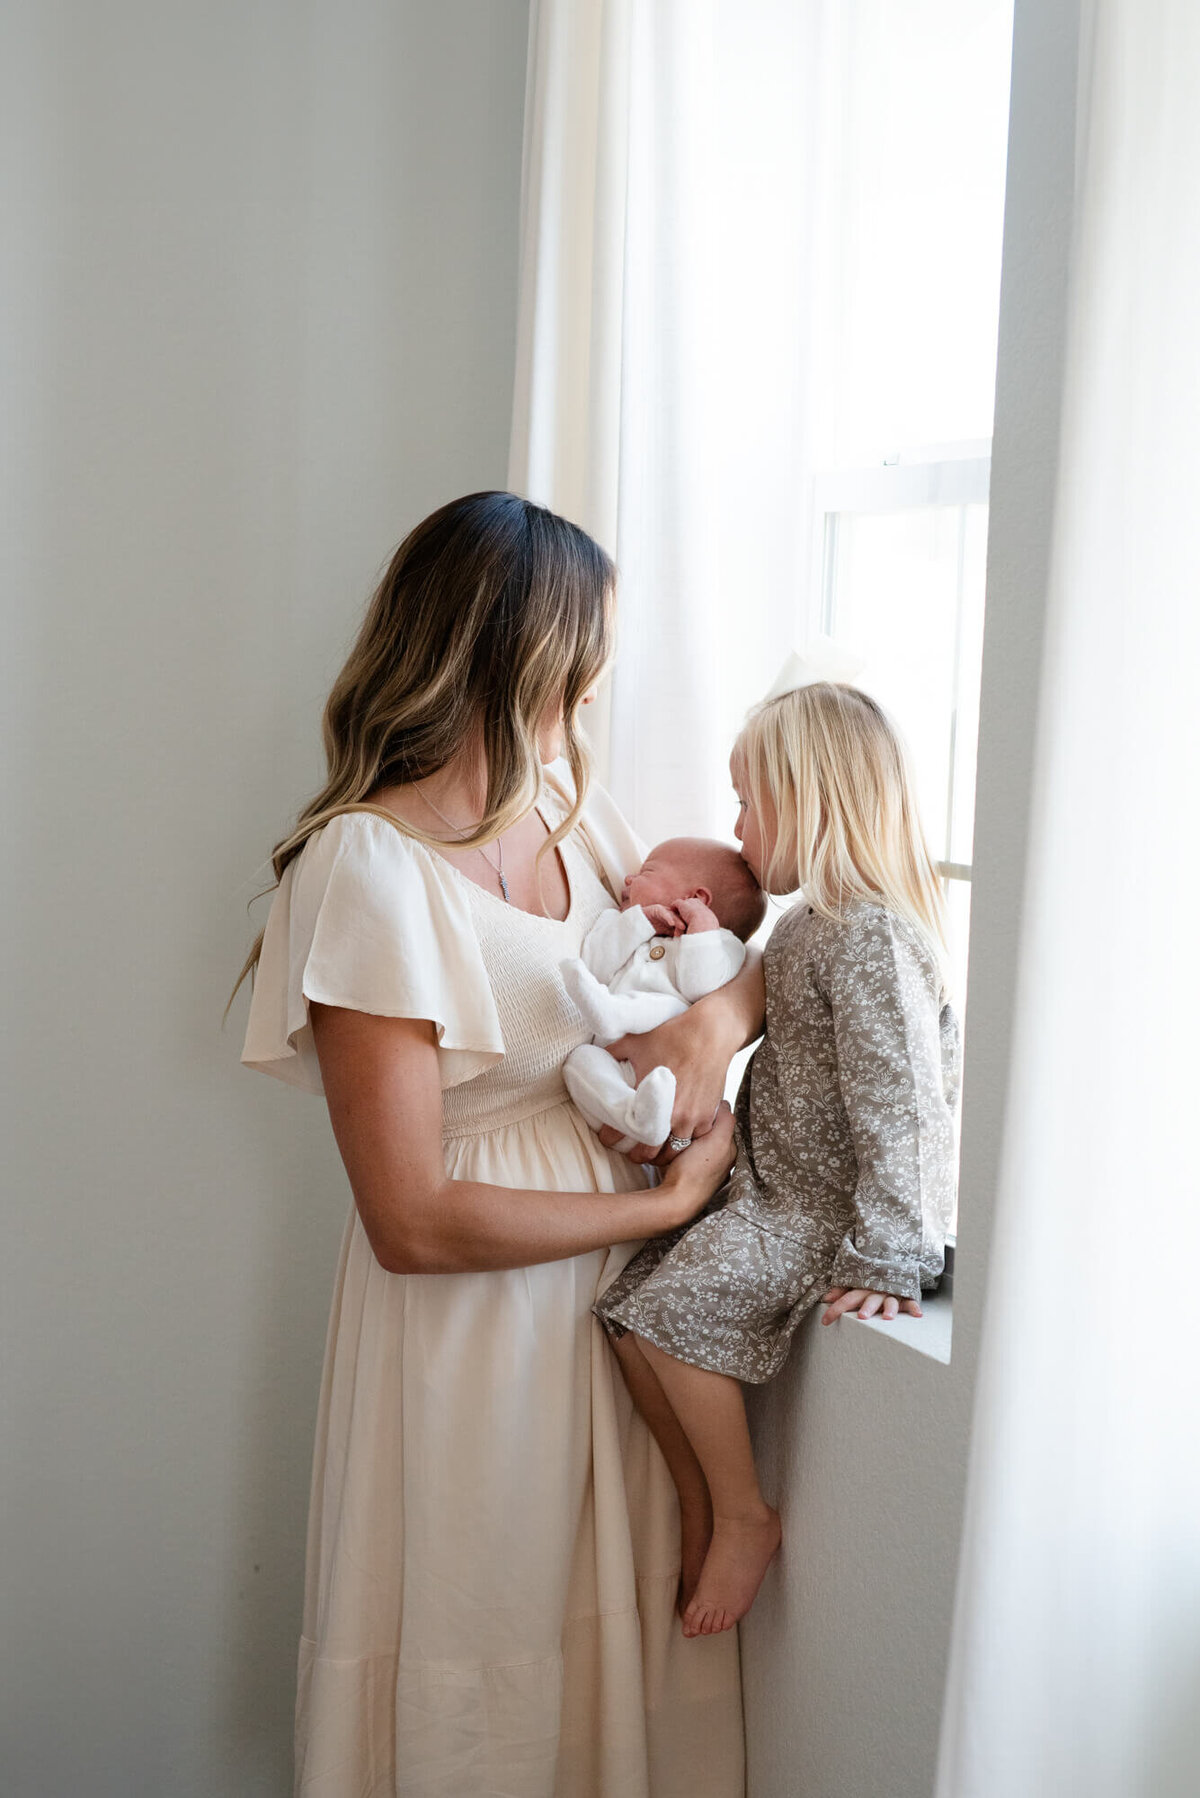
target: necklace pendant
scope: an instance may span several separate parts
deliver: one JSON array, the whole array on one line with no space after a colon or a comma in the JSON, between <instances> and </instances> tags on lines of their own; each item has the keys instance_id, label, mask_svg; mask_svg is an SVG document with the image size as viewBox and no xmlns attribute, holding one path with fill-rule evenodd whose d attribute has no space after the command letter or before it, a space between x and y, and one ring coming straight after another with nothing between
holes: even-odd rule
<instances>
[{"instance_id":1,"label":"necklace pendant","mask_svg":"<svg viewBox=\"0 0 1200 1798\"><path fill-rule=\"evenodd\" d=\"M512 904L507 881L504 874L501 870L498 875L499 881L505 903Z\"/></svg>"}]
</instances>

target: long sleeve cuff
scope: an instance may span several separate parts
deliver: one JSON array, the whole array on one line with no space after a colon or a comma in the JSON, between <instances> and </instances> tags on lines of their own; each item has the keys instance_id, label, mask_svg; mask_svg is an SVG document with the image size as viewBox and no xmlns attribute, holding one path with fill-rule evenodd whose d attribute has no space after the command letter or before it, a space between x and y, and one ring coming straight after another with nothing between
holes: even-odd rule
<instances>
[{"instance_id":1,"label":"long sleeve cuff","mask_svg":"<svg viewBox=\"0 0 1200 1798\"><path fill-rule=\"evenodd\" d=\"M685 934L674 939L672 945L674 979L683 997L692 1002L716 990L736 976L745 961L746 947L732 932L722 928L693 934Z\"/></svg>"},{"instance_id":2,"label":"long sleeve cuff","mask_svg":"<svg viewBox=\"0 0 1200 1798\"><path fill-rule=\"evenodd\" d=\"M641 906L605 911L587 933L581 949L581 957L591 973L604 985L608 984L619 970L641 945L654 937L655 929Z\"/></svg>"},{"instance_id":3,"label":"long sleeve cuff","mask_svg":"<svg viewBox=\"0 0 1200 1798\"><path fill-rule=\"evenodd\" d=\"M844 1240L835 1259L828 1285L853 1290L866 1290L884 1292L903 1298L919 1300L921 1296L921 1265L919 1261L904 1257L872 1257L859 1252L849 1235Z\"/></svg>"}]
</instances>

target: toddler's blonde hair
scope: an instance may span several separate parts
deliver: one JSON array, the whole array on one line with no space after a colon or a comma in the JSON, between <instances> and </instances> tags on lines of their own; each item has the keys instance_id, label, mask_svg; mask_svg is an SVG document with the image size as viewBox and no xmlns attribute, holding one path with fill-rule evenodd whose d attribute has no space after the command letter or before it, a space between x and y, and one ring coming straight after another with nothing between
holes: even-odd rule
<instances>
[{"instance_id":1,"label":"toddler's blonde hair","mask_svg":"<svg viewBox=\"0 0 1200 1798\"><path fill-rule=\"evenodd\" d=\"M945 988L949 985L949 949L945 907L937 870L929 851L915 801L912 776L902 738L881 705L859 689L842 683L816 682L763 703L751 713L734 747L734 767L744 772L745 788L761 818L774 812L777 834L763 883L771 888L782 885L796 868L799 887L816 912L838 919L852 899L866 899L883 905L911 923L934 954Z\"/></svg>"}]
</instances>

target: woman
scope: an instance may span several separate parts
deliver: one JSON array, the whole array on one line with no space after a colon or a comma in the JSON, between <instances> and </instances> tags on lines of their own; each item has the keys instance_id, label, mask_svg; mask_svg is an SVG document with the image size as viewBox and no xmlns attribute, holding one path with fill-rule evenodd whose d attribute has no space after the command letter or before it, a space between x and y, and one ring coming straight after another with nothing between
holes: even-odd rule
<instances>
[{"instance_id":1,"label":"woman","mask_svg":"<svg viewBox=\"0 0 1200 1798\"><path fill-rule=\"evenodd\" d=\"M590 1306L644 1238L697 1215L731 1161L729 1114L717 1110L730 1056L762 1028L762 985L758 965L632 1050L631 1059L669 1061L678 1077L675 1138L697 1138L652 1187L643 1168L601 1146L568 1100L561 1063L585 1035L558 973L643 851L603 792L589 791L576 721L610 655L614 567L577 527L513 495L485 492L448 504L417 527L395 554L325 711L328 784L273 855L278 884L265 930L247 963L256 973L243 1061L324 1096L354 1196L340 1256L318 1413L297 1708L297 1792L318 1798L668 1798L742 1793L741 1714L736 1635L684 1641L675 1609L679 1571L678 1511L666 1464L627 1397Z\"/></svg>"}]
</instances>

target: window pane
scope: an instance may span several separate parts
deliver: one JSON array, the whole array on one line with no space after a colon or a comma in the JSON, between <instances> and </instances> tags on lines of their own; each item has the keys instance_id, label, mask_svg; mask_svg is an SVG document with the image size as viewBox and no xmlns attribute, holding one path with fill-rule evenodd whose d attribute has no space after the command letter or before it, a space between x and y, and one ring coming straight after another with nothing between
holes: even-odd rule
<instances>
[{"instance_id":1,"label":"window pane","mask_svg":"<svg viewBox=\"0 0 1200 1798\"><path fill-rule=\"evenodd\" d=\"M830 11L831 53L840 60L830 91L822 161L829 192L817 294L818 380L824 392L819 454L824 467L865 465L902 449L988 436L991 430L1006 152L1012 0L840 0Z\"/></svg>"},{"instance_id":2,"label":"window pane","mask_svg":"<svg viewBox=\"0 0 1200 1798\"><path fill-rule=\"evenodd\" d=\"M970 862L986 542L986 506L916 507L882 513L841 513L829 538L830 565L826 571L830 632L861 650L867 660L862 683L893 714L912 752L921 812L933 854L938 860Z\"/></svg>"}]
</instances>

